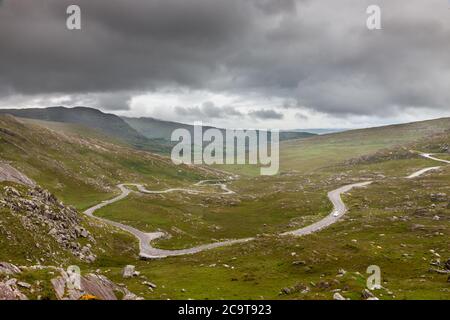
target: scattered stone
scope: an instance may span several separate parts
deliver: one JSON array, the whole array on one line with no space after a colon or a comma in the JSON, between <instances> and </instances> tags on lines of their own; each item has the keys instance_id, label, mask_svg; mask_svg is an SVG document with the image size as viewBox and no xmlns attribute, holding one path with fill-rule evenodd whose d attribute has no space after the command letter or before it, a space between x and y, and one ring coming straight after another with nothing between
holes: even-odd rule
<instances>
[{"instance_id":1,"label":"scattered stone","mask_svg":"<svg viewBox=\"0 0 450 320\"><path fill-rule=\"evenodd\" d=\"M132 278L134 276L135 270L135 266L133 265L127 265L123 270L122 276L124 277L122 278Z\"/></svg>"},{"instance_id":2,"label":"scattered stone","mask_svg":"<svg viewBox=\"0 0 450 320\"><path fill-rule=\"evenodd\" d=\"M361 294L362 298L368 300L370 298L375 298L375 297L372 292L371 293L368 289L364 289Z\"/></svg>"},{"instance_id":3,"label":"scattered stone","mask_svg":"<svg viewBox=\"0 0 450 320\"><path fill-rule=\"evenodd\" d=\"M5 262L0 262L0 274L4 274L9 275L21 273L21 270L16 266L12 264Z\"/></svg>"},{"instance_id":4,"label":"scattered stone","mask_svg":"<svg viewBox=\"0 0 450 320\"><path fill-rule=\"evenodd\" d=\"M333 299L336 300L346 300L340 293L336 292L335 294L334 292Z\"/></svg>"},{"instance_id":5,"label":"scattered stone","mask_svg":"<svg viewBox=\"0 0 450 320\"><path fill-rule=\"evenodd\" d=\"M148 286L149 287L153 289L156 289L157 288L156 284L153 283L148 281L144 281L143 284Z\"/></svg>"},{"instance_id":6,"label":"scattered stone","mask_svg":"<svg viewBox=\"0 0 450 320\"><path fill-rule=\"evenodd\" d=\"M338 272L338 276L342 276L341 277L345 275L347 272L343 269L339 269Z\"/></svg>"},{"instance_id":7,"label":"scattered stone","mask_svg":"<svg viewBox=\"0 0 450 320\"><path fill-rule=\"evenodd\" d=\"M426 229L427 228L423 225L419 224L414 224L411 226L411 230L413 231L417 231L417 230L421 231L425 231Z\"/></svg>"},{"instance_id":8,"label":"scattered stone","mask_svg":"<svg viewBox=\"0 0 450 320\"><path fill-rule=\"evenodd\" d=\"M31 284L24 282L18 282L17 285L23 288L29 289L31 288Z\"/></svg>"},{"instance_id":9,"label":"scattered stone","mask_svg":"<svg viewBox=\"0 0 450 320\"><path fill-rule=\"evenodd\" d=\"M20 291L17 287L17 280L15 279L9 279L11 280L4 281L0 281L0 300L28 300L28 298L23 294Z\"/></svg>"},{"instance_id":10,"label":"scattered stone","mask_svg":"<svg viewBox=\"0 0 450 320\"><path fill-rule=\"evenodd\" d=\"M431 194L430 197L431 201L436 202L446 202L448 199L447 194L443 193L434 193L436 194Z\"/></svg>"},{"instance_id":11,"label":"scattered stone","mask_svg":"<svg viewBox=\"0 0 450 320\"><path fill-rule=\"evenodd\" d=\"M286 287L281 289L281 294L284 294L289 295L291 292L290 288Z\"/></svg>"},{"instance_id":12,"label":"scattered stone","mask_svg":"<svg viewBox=\"0 0 450 320\"><path fill-rule=\"evenodd\" d=\"M301 283L297 283L292 287L288 287L281 289L280 294L280 295L284 295L283 294L287 295L295 293L300 293L304 294L309 292L310 290L311 289L307 286Z\"/></svg>"}]
</instances>

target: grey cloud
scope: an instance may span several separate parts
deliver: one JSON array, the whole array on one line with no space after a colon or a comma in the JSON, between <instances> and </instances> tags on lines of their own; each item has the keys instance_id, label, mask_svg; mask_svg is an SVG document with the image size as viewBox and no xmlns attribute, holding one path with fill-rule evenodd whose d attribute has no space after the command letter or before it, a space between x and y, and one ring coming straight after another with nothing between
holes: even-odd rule
<instances>
[{"instance_id":1,"label":"grey cloud","mask_svg":"<svg viewBox=\"0 0 450 320\"><path fill-rule=\"evenodd\" d=\"M175 107L175 112L180 116L186 117L190 119L199 120L204 120L222 118L227 118L231 117L242 116L243 114L234 108L226 106L222 107L217 107L214 103L210 102L204 102L201 107L195 106L197 107L181 107L179 106Z\"/></svg>"},{"instance_id":2,"label":"grey cloud","mask_svg":"<svg viewBox=\"0 0 450 320\"><path fill-rule=\"evenodd\" d=\"M310 118L308 116L302 113L295 113L295 117L300 120L306 121Z\"/></svg>"},{"instance_id":3,"label":"grey cloud","mask_svg":"<svg viewBox=\"0 0 450 320\"><path fill-rule=\"evenodd\" d=\"M108 93L96 94L92 95L91 100L89 104L83 103L80 105L96 107L107 110L130 110L130 105L131 97L130 93L115 92L113 93Z\"/></svg>"},{"instance_id":4,"label":"grey cloud","mask_svg":"<svg viewBox=\"0 0 450 320\"><path fill-rule=\"evenodd\" d=\"M273 110L256 110L248 113L251 117L259 119L268 120L280 120L284 118L284 115L281 113L277 112Z\"/></svg>"},{"instance_id":5,"label":"grey cloud","mask_svg":"<svg viewBox=\"0 0 450 320\"><path fill-rule=\"evenodd\" d=\"M450 101L450 41L450 25L447 2L441 0L377 1L383 11L383 30L370 31L365 27L367 2L358 0L329 1L321 0L116 0L102 1L80 0L20 0L4 0L0 12L0 95L32 95L69 94L75 97L98 102L106 109L126 109L127 97L135 92L154 91L168 87L183 87L214 92L230 92L237 95L252 91L268 97L281 97L291 102L281 107L288 109L308 109L335 115L370 115L387 116L411 108L428 108L448 112ZM211 118L234 115L216 106L178 107L176 112ZM65 9L70 4L79 4L82 10L82 31L68 31L65 27Z\"/></svg>"}]
</instances>

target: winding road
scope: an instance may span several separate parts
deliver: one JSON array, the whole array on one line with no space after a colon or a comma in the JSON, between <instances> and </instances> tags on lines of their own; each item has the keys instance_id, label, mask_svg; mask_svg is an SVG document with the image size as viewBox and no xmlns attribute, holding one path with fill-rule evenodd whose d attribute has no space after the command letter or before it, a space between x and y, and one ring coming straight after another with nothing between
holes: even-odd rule
<instances>
[{"instance_id":1,"label":"winding road","mask_svg":"<svg viewBox=\"0 0 450 320\"><path fill-rule=\"evenodd\" d=\"M139 192L147 194L164 194L172 192L185 192L189 194L207 193L205 191L195 189L175 188L159 191L154 191L148 190L141 184L118 184L121 194L112 199L104 201L86 210L83 214L123 230L135 236L139 241L140 253L140 257L144 259L156 259L197 253L202 251L235 244L249 242L256 238L250 238L230 240L197 246L192 248L177 250L166 250L154 248L151 244L152 241L167 236L162 232L145 233L137 229L127 225L95 216L94 212L102 208L125 198L133 191L126 186L133 186L137 188ZM333 210L328 216L308 226L292 231L286 232L279 235L283 236L305 236L319 231L333 224L343 217L348 210L341 198L341 195L348 192L354 188L359 188L369 186L373 181L366 181L359 183L351 184L343 186L328 193L328 197L333 205ZM212 180L203 180L193 185L199 187L207 185L215 185L220 187L224 195L234 194L235 192L229 189L225 183ZM410 179L418 177L430 171L436 170L442 167L429 167L413 173L406 178ZM420 156L432 160L450 164L450 161L437 158L427 153L421 153Z\"/></svg>"}]
</instances>

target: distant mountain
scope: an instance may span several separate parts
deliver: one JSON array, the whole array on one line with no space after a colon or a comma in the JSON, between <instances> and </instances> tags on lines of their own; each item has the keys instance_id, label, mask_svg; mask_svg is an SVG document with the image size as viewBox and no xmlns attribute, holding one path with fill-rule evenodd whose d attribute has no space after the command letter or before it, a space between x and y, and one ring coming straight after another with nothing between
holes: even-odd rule
<instances>
[{"instance_id":1,"label":"distant mountain","mask_svg":"<svg viewBox=\"0 0 450 320\"><path fill-rule=\"evenodd\" d=\"M314 129L297 129L291 130L289 131L298 132L304 132L318 134L318 135L325 134L336 133L346 131L350 129L338 128L316 128Z\"/></svg>"},{"instance_id":2,"label":"distant mountain","mask_svg":"<svg viewBox=\"0 0 450 320\"><path fill-rule=\"evenodd\" d=\"M122 117L131 127L135 129L141 134L150 139L159 139L169 141L171 140L171 135L174 130L182 128L182 129L186 129L193 134L194 126L192 125L168 121L145 117L137 118ZM286 140L299 139L311 137L317 134L307 132L295 131L280 131L280 141ZM204 129L214 128L212 127L204 126ZM220 128L219 128L219 130L225 130Z\"/></svg>"},{"instance_id":3,"label":"distant mountain","mask_svg":"<svg viewBox=\"0 0 450 320\"><path fill-rule=\"evenodd\" d=\"M171 148L174 144L171 140L171 134L175 129L182 128L189 130L193 134L193 126L191 125L149 118L122 118L113 114L109 114L93 108L82 107L66 108L68 107L56 106L58 107L19 109L0 109L0 114L9 114L18 117L46 121L75 124L96 130L111 137L116 138L137 148L147 150L158 153L166 154L170 152ZM313 137L315 134L305 132L287 131L282 131L280 134L280 141Z\"/></svg>"},{"instance_id":4,"label":"distant mountain","mask_svg":"<svg viewBox=\"0 0 450 320\"><path fill-rule=\"evenodd\" d=\"M59 106L57 107L21 109L0 109L0 114L9 114L18 117L48 121L78 124L94 129L113 137L117 138L138 148L145 149L157 152L162 152L167 151L167 147L161 145L157 142L153 141L141 134L121 118L113 114L108 114L92 108L82 107L68 108Z\"/></svg>"}]
</instances>

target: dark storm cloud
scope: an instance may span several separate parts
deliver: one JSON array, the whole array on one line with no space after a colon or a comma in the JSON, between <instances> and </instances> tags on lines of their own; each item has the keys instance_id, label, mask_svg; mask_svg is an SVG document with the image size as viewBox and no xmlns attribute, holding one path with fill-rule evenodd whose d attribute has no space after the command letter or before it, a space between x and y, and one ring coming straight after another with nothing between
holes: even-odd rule
<instances>
[{"instance_id":1,"label":"dark storm cloud","mask_svg":"<svg viewBox=\"0 0 450 320\"><path fill-rule=\"evenodd\" d=\"M0 13L0 42L2 46L0 53L0 78L16 91L28 94L48 92L65 92L74 93L157 88L164 85L181 85L200 88L216 76L220 66L220 57L228 56L233 49L229 46L238 33L241 37L251 22L248 18L249 5L242 5L238 0L222 1L198 0L179 1L171 0L111 0L107 1L23 0L16 2L9 0ZM82 11L82 31L70 31L65 28L66 8L71 3L78 4Z\"/></svg>"},{"instance_id":2,"label":"dark storm cloud","mask_svg":"<svg viewBox=\"0 0 450 320\"><path fill-rule=\"evenodd\" d=\"M133 92L158 90L164 87L179 87L237 94L255 92L268 97L279 97L294 101L282 107L286 109L305 108L336 115L386 115L390 112L398 113L408 108L432 108L438 110L448 110L450 102L450 22L447 2L442 0L376 1L382 8L383 30L369 31L366 27L366 9L371 1L349 0L336 1L326 0L115 0L103 1L81 0L4 0L0 12L0 95L20 94L24 95L55 94L85 95L96 98L106 109L127 109L128 98ZM82 31L70 31L65 28L66 9L69 4L79 4L82 10ZM209 107L177 108L177 113L198 113L210 118L229 115L223 109L213 105ZM113 92L121 92L109 99L105 96Z\"/></svg>"}]
</instances>

